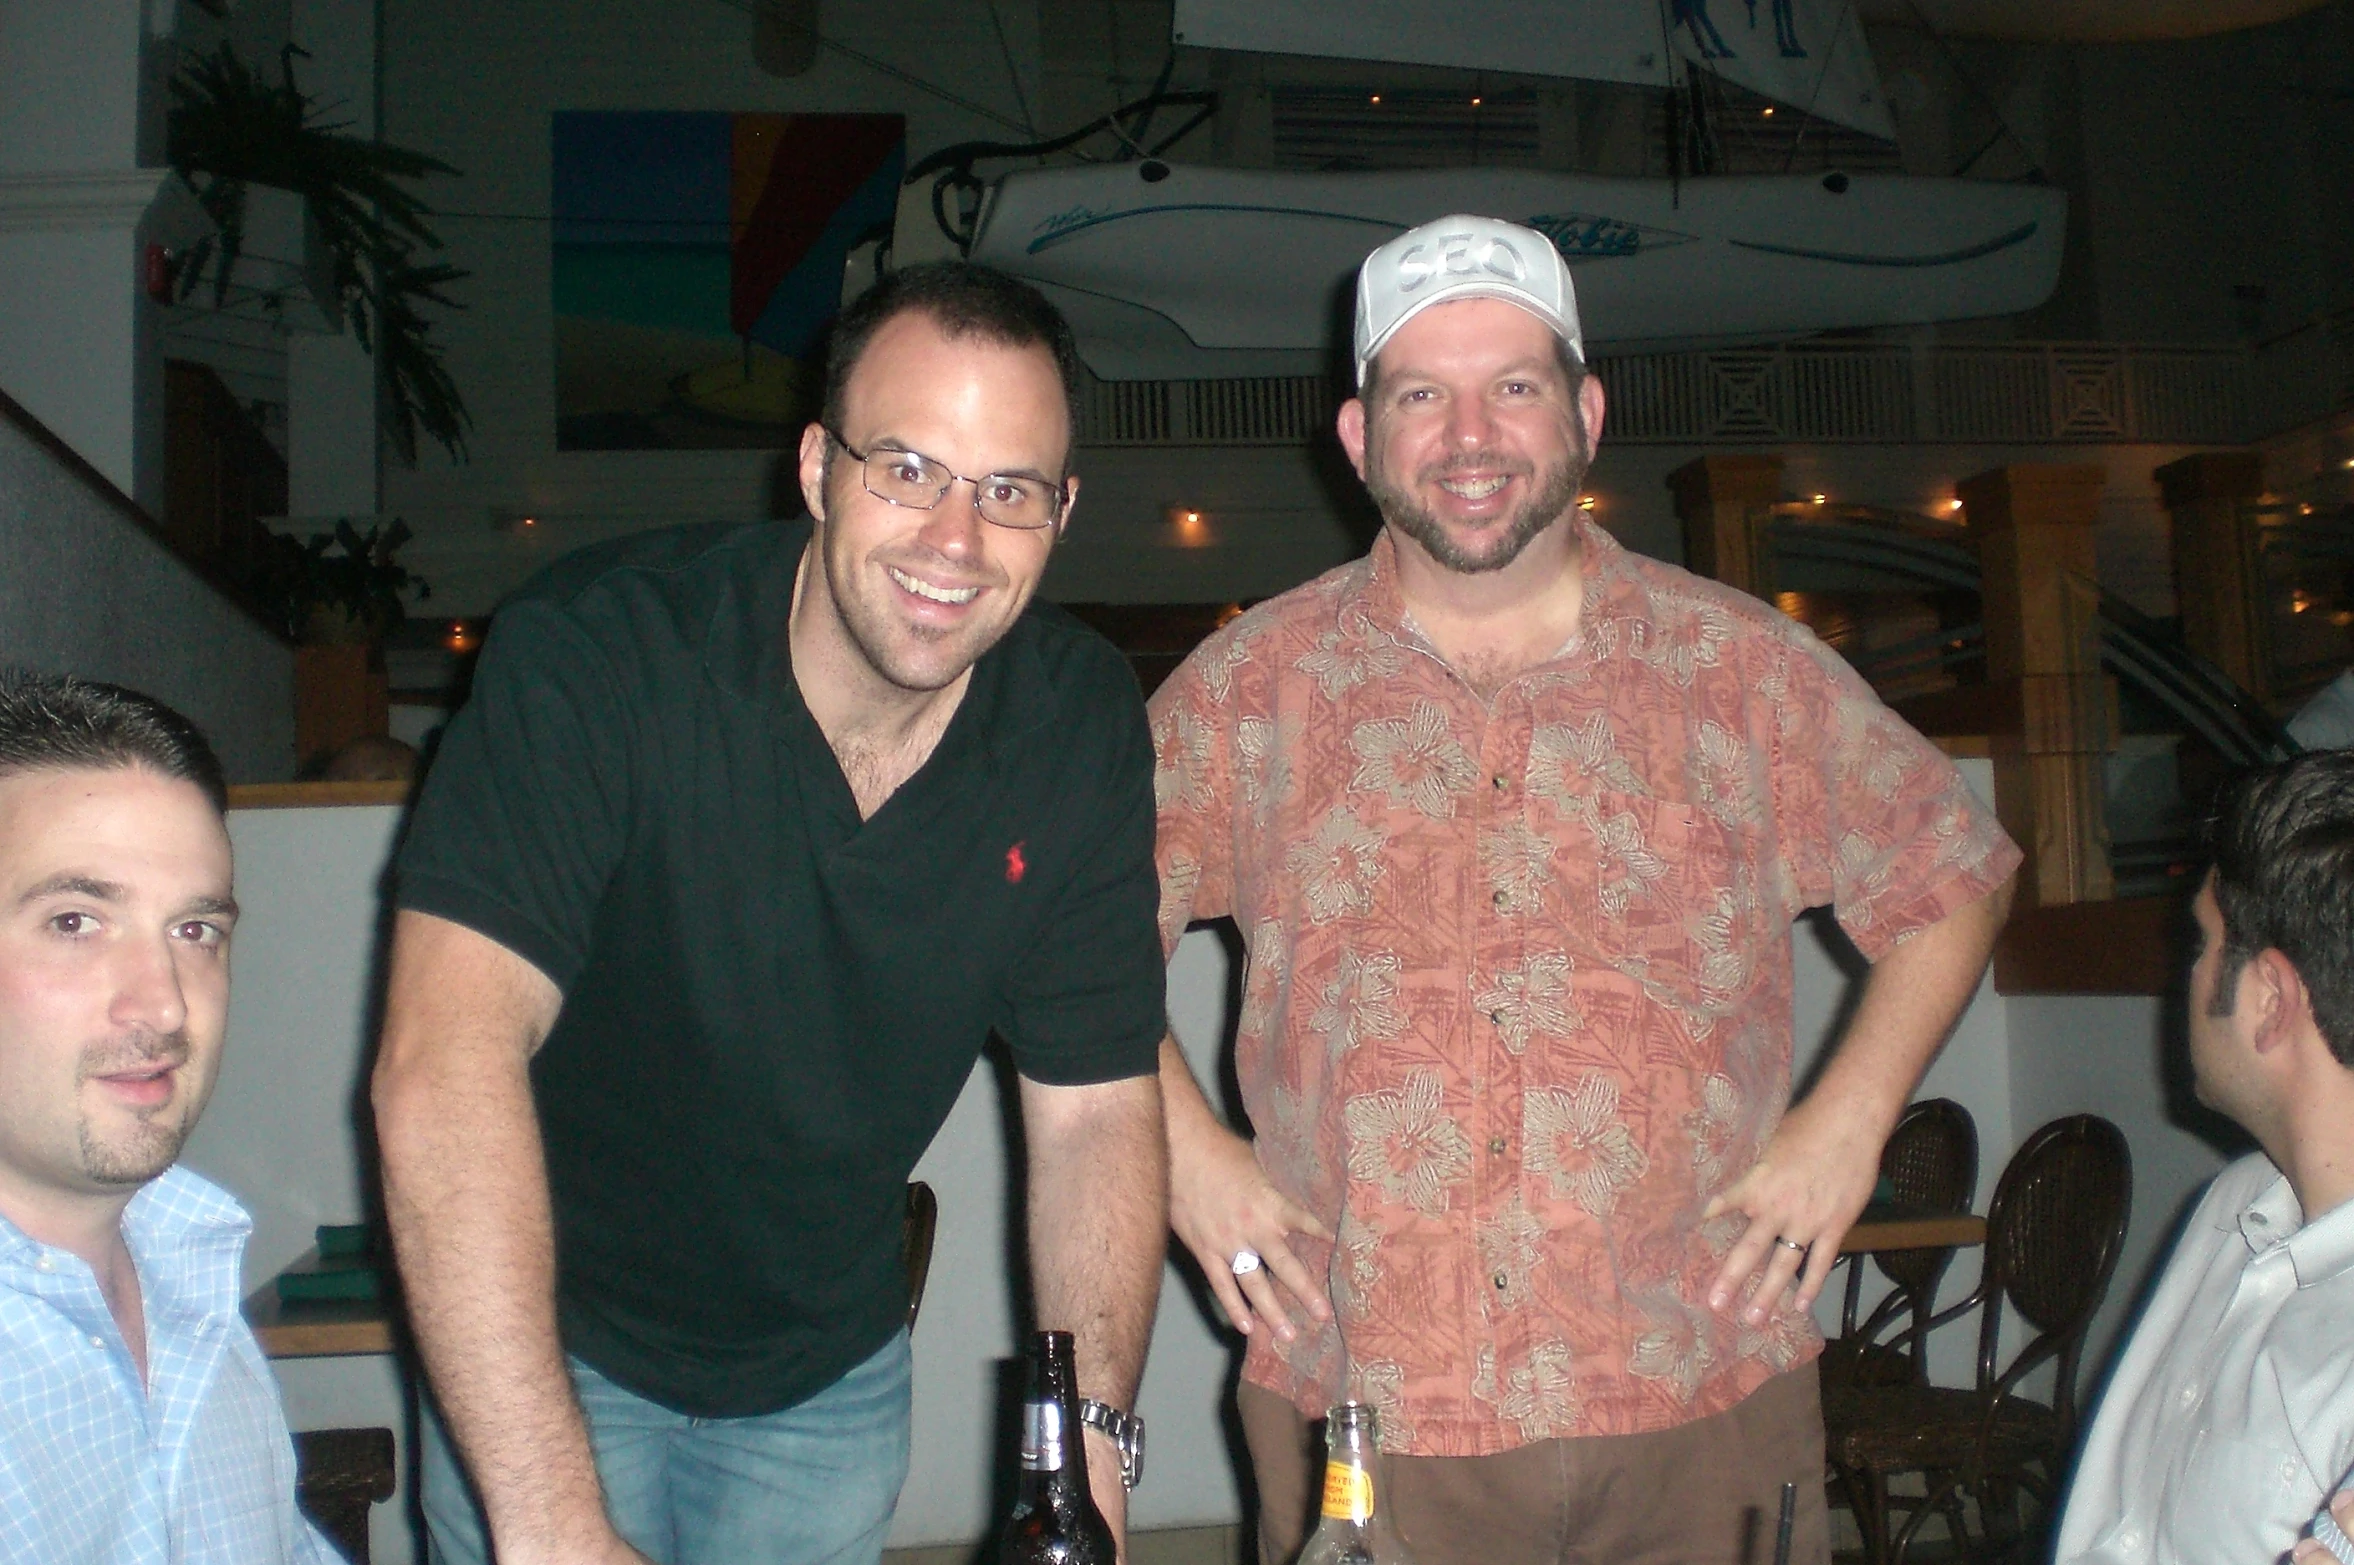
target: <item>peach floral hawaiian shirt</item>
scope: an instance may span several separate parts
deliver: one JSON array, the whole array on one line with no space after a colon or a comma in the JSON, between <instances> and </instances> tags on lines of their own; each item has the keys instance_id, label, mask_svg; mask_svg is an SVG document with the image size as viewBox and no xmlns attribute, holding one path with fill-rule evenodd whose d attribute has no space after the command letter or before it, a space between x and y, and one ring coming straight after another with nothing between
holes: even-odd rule
<instances>
[{"instance_id":1,"label":"peach floral hawaiian shirt","mask_svg":"<svg viewBox=\"0 0 2354 1565\"><path fill-rule=\"evenodd\" d=\"M1752 1163L1786 1107L1792 1062L1791 919L1824 902L1870 958L1998 886L2019 856L1943 755L1887 711L1845 663L1792 621L1739 592L1635 555L1582 521L1586 600L1578 636L1485 701L1445 665L1403 613L1388 534L1365 557L1245 614L1207 641L1153 698L1163 939L1171 947L1192 921L1231 916L1248 948L1235 1062L1262 1163L1276 1186L1327 1221L1339 1243L1299 1240L1310 1268L1324 1268L1339 1319L1281 1351L1269 1333L1251 1337L1244 1375L1317 1417L1346 1393L1375 1403L1389 1450L1426 1455L1485 1455L1549 1437L1651 1431L1722 1411L1820 1347L1808 1320L1753 1331L1712 1315L1703 1294L1740 1221L1700 1222L1710 1197Z\"/></svg>"}]
</instances>

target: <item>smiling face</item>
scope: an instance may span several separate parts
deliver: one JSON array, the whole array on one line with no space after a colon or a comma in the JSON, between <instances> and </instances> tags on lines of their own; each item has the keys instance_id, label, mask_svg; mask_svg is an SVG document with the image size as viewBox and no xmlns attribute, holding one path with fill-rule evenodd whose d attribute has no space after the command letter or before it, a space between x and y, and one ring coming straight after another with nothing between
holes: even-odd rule
<instances>
[{"instance_id":1,"label":"smiling face","mask_svg":"<svg viewBox=\"0 0 2354 1565\"><path fill-rule=\"evenodd\" d=\"M172 1164L210 1094L218 1070L228 1002L228 939L233 922L230 845L221 818L197 786L133 766L112 769L28 771L0 777L0 1207L23 1226L78 1201L121 1201Z\"/></svg>"},{"instance_id":2,"label":"smiling face","mask_svg":"<svg viewBox=\"0 0 2354 1565\"><path fill-rule=\"evenodd\" d=\"M1502 570L1570 511L1584 478L1603 413L1600 384L1589 374L1573 389L1565 377L1551 329L1534 316L1503 299L1473 298L1432 306L1405 323L1382 349L1366 397L1343 406L1340 438L1389 526L1443 569L1466 574Z\"/></svg>"},{"instance_id":3,"label":"smiling face","mask_svg":"<svg viewBox=\"0 0 2354 1565\"><path fill-rule=\"evenodd\" d=\"M1011 530L981 519L972 484L957 481L930 511L896 506L866 492L861 465L812 425L802 440L800 475L816 526L817 566L805 584L804 605L850 654L850 669L902 694L939 691L955 683L1010 628L1033 594L1070 510L1069 498L1055 527ZM1062 484L1071 441L1068 406L1052 355L1043 346L1009 347L972 334L951 340L928 314L909 310L880 326L851 371L842 401L841 436L858 449L914 451L967 477L1025 476Z\"/></svg>"}]
</instances>

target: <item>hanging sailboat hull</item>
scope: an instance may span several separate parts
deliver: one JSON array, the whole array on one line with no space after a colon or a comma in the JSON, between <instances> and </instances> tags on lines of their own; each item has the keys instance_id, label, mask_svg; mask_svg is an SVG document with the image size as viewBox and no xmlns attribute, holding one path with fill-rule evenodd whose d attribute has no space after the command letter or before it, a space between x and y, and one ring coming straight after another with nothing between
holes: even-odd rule
<instances>
[{"instance_id":1,"label":"hanging sailboat hull","mask_svg":"<svg viewBox=\"0 0 2354 1565\"><path fill-rule=\"evenodd\" d=\"M1403 229L1458 210L1508 218L1546 231L1574 269L1588 343L1604 352L1678 343L1784 339L1832 329L1903 325L2015 313L2041 304L2058 283L2066 197L2050 187L1890 175L1735 176L1668 182L1493 168L1330 174L1192 167L1145 162L1024 170L997 180L979 217L970 257L1038 283L1070 316L1091 369L1108 380L1320 373L1339 363L1354 270L1368 251Z\"/></svg>"}]
</instances>

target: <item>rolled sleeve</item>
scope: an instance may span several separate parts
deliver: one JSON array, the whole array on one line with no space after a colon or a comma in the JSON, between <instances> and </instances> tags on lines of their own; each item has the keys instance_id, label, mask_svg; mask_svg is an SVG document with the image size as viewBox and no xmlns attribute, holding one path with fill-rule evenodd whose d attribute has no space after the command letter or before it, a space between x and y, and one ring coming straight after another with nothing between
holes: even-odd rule
<instances>
[{"instance_id":1,"label":"rolled sleeve","mask_svg":"<svg viewBox=\"0 0 2354 1565\"><path fill-rule=\"evenodd\" d=\"M1802 906L1831 905L1842 928L1868 960L1877 960L1904 939L1994 891L2017 869L2021 854L1944 753L1888 709L1847 663L1804 629L1796 627L1784 646L1786 688L1775 749L1774 780L1784 865Z\"/></svg>"},{"instance_id":2,"label":"rolled sleeve","mask_svg":"<svg viewBox=\"0 0 2354 1565\"><path fill-rule=\"evenodd\" d=\"M1020 963L1006 986L1006 1007L999 1023L1021 1075L1043 1085L1077 1086L1152 1074L1156 1071L1166 982L1153 943L1153 819L1149 744L1131 681L1121 693L1124 716L1103 747L1100 828L1079 847L1069 879L1028 960Z\"/></svg>"},{"instance_id":3,"label":"rolled sleeve","mask_svg":"<svg viewBox=\"0 0 2354 1565\"><path fill-rule=\"evenodd\" d=\"M596 910L626 843L631 785L626 712L603 652L571 619L542 602L523 602L502 611L482 652L468 703L448 726L396 864L395 897L398 906L455 921L512 950L568 991L586 959Z\"/></svg>"}]
</instances>

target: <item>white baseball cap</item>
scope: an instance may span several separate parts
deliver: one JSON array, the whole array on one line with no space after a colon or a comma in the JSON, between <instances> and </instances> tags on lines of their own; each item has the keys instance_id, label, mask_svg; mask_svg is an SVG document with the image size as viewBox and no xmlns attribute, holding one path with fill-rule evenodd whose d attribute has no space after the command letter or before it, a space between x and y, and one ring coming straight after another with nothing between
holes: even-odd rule
<instances>
[{"instance_id":1,"label":"white baseball cap","mask_svg":"<svg viewBox=\"0 0 2354 1565\"><path fill-rule=\"evenodd\" d=\"M1582 337L1569 270L1550 240L1532 229L1486 217L1454 214L1417 227L1374 249L1360 268L1354 337L1357 384L1363 386L1369 364L1400 327L1430 305L1462 298L1491 297L1517 305L1545 323L1583 364Z\"/></svg>"}]
</instances>

